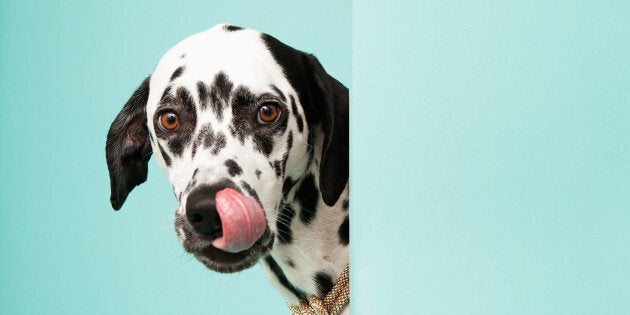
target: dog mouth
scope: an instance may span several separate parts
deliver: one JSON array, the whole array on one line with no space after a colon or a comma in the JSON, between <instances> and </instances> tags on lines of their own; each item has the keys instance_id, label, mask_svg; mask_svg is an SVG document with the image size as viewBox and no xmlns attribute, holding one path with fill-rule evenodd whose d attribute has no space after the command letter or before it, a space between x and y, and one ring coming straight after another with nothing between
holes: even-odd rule
<instances>
[{"instance_id":1,"label":"dog mouth","mask_svg":"<svg viewBox=\"0 0 630 315\"><path fill-rule=\"evenodd\" d=\"M250 247L238 252L229 252L216 247L206 240L194 240L187 238L183 240L180 238L183 247L187 252L192 254L209 269L222 273L231 273L241 271L250 267L257 263L259 259L268 253L272 248L274 241L273 236L268 227L261 237Z\"/></svg>"},{"instance_id":2,"label":"dog mouth","mask_svg":"<svg viewBox=\"0 0 630 315\"><path fill-rule=\"evenodd\" d=\"M225 251L210 244L204 247L191 252L194 256L208 268L215 271L223 273L231 273L241 271L250 267L257 263L260 258L270 251L273 245L273 239L268 229L267 229L264 235L251 247L242 251L234 253Z\"/></svg>"},{"instance_id":3,"label":"dog mouth","mask_svg":"<svg viewBox=\"0 0 630 315\"><path fill-rule=\"evenodd\" d=\"M214 189L206 187L197 190L189 195L185 213L178 211L175 218L175 225L179 240L185 250L193 255L210 269L220 272L236 272L247 268L255 264L259 258L269 251L273 244L273 239L260 203L252 198L244 195L235 189L229 188ZM216 196L209 199L208 194Z\"/></svg>"}]
</instances>

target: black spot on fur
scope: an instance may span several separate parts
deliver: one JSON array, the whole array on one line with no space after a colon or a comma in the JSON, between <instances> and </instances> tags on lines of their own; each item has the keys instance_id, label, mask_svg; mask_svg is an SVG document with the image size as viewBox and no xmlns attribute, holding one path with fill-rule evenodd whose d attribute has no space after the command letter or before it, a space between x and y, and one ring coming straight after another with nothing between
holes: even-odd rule
<instances>
[{"instance_id":1,"label":"black spot on fur","mask_svg":"<svg viewBox=\"0 0 630 315\"><path fill-rule=\"evenodd\" d=\"M308 151L308 161L306 165L311 165L311 164L313 161L315 151L314 148L314 140L315 142L314 136L314 132L311 130L309 130L307 139Z\"/></svg>"},{"instance_id":2,"label":"black spot on fur","mask_svg":"<svg viewBox=\"0 0 630 315\"><path fill-rule=\"evenodd\" d=\"M238 26L230 25L225 25L223 28L224 30L229 32L233 32L241 30L243 30L243 28Z\"/></svg>"},{"instance_id":3,"label":"black spot on fur","mask_svg":"<svg viewBox=\"0 0 630 315\"><path fill-rule=\"evenodd\" d=\"M291 150L293 143L293 134L290 130L287 139L287 152Z\"/></svg>"},{"instance_id":4,"label":"black spot on fur","mask_svg":"<svg viewBox=\"0 0 630 315\"><path fill-rule=\"evenodd\" d=\"M295 263L290 259L287 260L287 265L292 268L295 268Z\"/></svg>"},{"instance_id":5,"label":"black spot on fur","mask_svg":"<svg viewBox=\"0 0 630 315\"><path fill-rule=\"evenodd\" d=\"M283 154L283 157L281 161L281 173L284 174L285 174L286 170L286 167L289 155L288 151Z\"/></svg>"},{"instance_id":6,"label":"black spot on fur","mask_svg":"<svg viewBox=\"0 0 630 315\"><path fill-rule=\"evenodd\" d=\"M165 151L161 144L158 143L158 145L161 155L165 162L167 166L170 166L171 164L171 159Z\"/></svg>"},{"instance_id":7,"label":"black spot on fur","mask_svg":"<svg viewBox=\"0 0 630 315\"><path fill-rule=\"evenodd\" d=\"M207 108L209 97L209 92L207 87L204 82L200 81L198 81L196 85L199 99L200 101L201 109L204 110Z\"/></svg>"},{"instance_id":8,"label":"black spot on fur","mask_svg":"<svg viewBox=\"0 0 630 315\"><path fill-rule=\"evenodd\" d=\"M271 85L271 87L277 94L277 96L279 96L283 102L286 102L286 98L282 91L276 86L275 85Z\"/></svg>"},{"instance_id":9,"label":"black spot on fur","mask_svg":"<svg viewBox=\"0 0 630 315\"><path fill-rule=\"evenodd\" d=\"M340 239L340 243L344 245L348 245L349 243L349 216L346 216L343 223L341 224L339 228L338 233Z\"/></svg>"},{"instance_id":10,"label":"black spot on fur","mask_svg":"<svg viewBox=\"0 0 630 315\"><path fill-rule=\"evenodd\" d=\"M214 148L212 150L212 154L214 155L218 154L218 152L226 146L226 136L222 133L220 133L216 136Z\"/></svg>"},{"instance_id":11,"label":"black spot on fur","mask_svg":"<svg viewBox=\"0 0 630 315\"><path fill-rule=\"evenodd\" d=\"M184 66L180 66L174 71L170 79L170 81L172 81L179 77L183 72L185 69L185 67Z\"/></svg>"},{"instance_id":12,"label":"black spot on fur","mask_svg":"<svg viewBox=\"0 0 630 315\"><path fill-rule=\"evenodd\" d=\"M290 204L281 204L279 213L276 221L277 237L278 241L282 244L289 244L293 241L291 226L290 226L292 221L295 216L295 211Z\"/></svg>"},{"instance_id":13,"label":"black spot on fur","mask_svg":"<svg viewBox=\"0 0 630 315\"><path fill-rule=\"evenodd\" d=\"M281 177L282 173L282 161L280 160L275 160L277 161L269 162L270 165L274 170L277 177Z\"/></svg>"},{"instance_id":14,"label":"black spot on fur","mask_svg":"<svg viewBox=\"0 0 630 315\"><path fill-rule=\"evenodd\" d=\"M323 272L317 272L314 276L314 280L318 289L319 295L321 297L325 296L332 289L333 285L332 277L329 275Z\"/></svg>"},{"instance_id":15,"label":"black spot on fur","mask_svg":"<svg viewBox=\"0 0 630 315\"><path fill-rule=\"evenodd\" d=\"M181 59L185 58L186 56L185 52L184 54L181 55L180 58Z\"/></svg>"},{"instance_id":16,"label":"black spot on fur","mask_svg":"<svg viewBox=\"0 0 630 315\"><path fill-rule=\"evenodd\" d=\"M241 126L245 127L244 124L251 121L254 113L254 109L253 108L256 103L256 98L254 94L247 88L243 86L238 86L235 90L232 97L231 102L232 112L234 121L233 125L237 128Z\"/></svg>"},{"instance_id":17,"label":"black spot on fur","mask_svg":"<svg viewBox=\"0 0 630 315\"><path fill-rule=\"evenodd\" d=\"M230 133L233 137L238 139L241 145L244 144L244 137L245 137L244 133L237 129L232 126L229 127Z\"/></svg>"},{"instance_id":18,"label":"black spot on fur","mask_svg":"<svg viewBox=\"0 0 630 315\"><path fill-rule=\"evenodd\" d=\"M241 181L241 184L245 190L249 193L252 198L254 198L262 207L262 204L257 193L247 182L243 181Z\"/></svg>"},{"instance_id":19,"label":"black spot on fur","mask_svg":"<svg viewBox=\"0 0 630 315\"><path fill-rule=\"evenodd\" d=\"M287 176L284 181L282 187L283 197L287 198L286 197L288 193L295 184L297 182L294 180L289 176Z\"/></svg>"},{"instance_id":20,"label":"black spot on fur","mask_svg":"<svg viewBox=\"0 0 630 315\"><path fill-rule=\"evenodd\" d=\"M316 214L317 209L316 207L319 196L319 191L316 186L314 177L312 173L309 173L302 181L300 186L296 192L295 198L300 201L300 218L303 223L307 225L313 220Z\"/></svg>"},{"instance_id":21,"label":"black spot on fur","mask_svg":"<svg viewBox=\"0 0 630 315\"><path fill-rule=\"evenodd\" d=\"M272 136L268 134L258 133L256 133L253 138L255 147L255 149L262 153L266 156L269 156L271 152L273 149L274 142Z\"/></svg>"},{"instance_id":22,"label":"black spot on fur","mask_svg":"<svg viewBox=\"0 0 630 315\"><path fill-rule=\"evenodd\" d=\"M304 291L300 290L290 283L283 271L276 261L270 255L264 258L267 265L274 274L280 283L288 290L292 293L299 299L305 299L306 295Z\"/></svg>"},{"instance_id":23,"label":"black spot on fur","mask_svg":"<svg viewBox=\"0 0 630 315\"><path fill-rule=\"evenodd\" d=\"M262 172L261 171L257 169L255 172L255 174L257 178L257 179L261 179L260 178Z\"/></svg>"},{"instance_id":24,"label":"black spot on fur","mask_svg":"<svg viewBox=\"0 0 630 315\"><path fill-rule=\"evenodd\" d=\"M342 208L345 212L346 211L349 209L349 199L345 199L342 204Z\"/></svg>"},{"instance_id":25,"label":"black spot on fur","mask_svg":"<svg viewBox=\"0 0 630 315\"><path fill-rule=\"evenodd\" d=\"M283 155L281 166L281 170L282 174L285 174L286 172L286 167L289 155L289 153L292 147L293 141L293 136L292 131L289 131L289 134L287 140L287 148Z\"/></svg>"},{"instance_id":26,"label":"black spot on fur","mask_svg":"<svg viewBox=\"0 0 630 315\"><path fill-rule=\"evenodd\" d=\"M212 128L210 124L204 124L200 129L200 130L195 139L192 146L192 156L194 157L196 154L198 147L202 146L203 144L206 148L210 145L211 145L214 138L214 136Z\"/></svg>"},{"instance_id":27,"label":"black spot on fur","mask_svg":"<svg viewBox=\"0 0 630 315\"><path fill-rule=\"evenodd\" d=\"M199 132L193 143L192 149L192 153L193 157L195 156L197 151L198 147L202 146L207 149L211 149L211 154L215 155L222 149L226 146L226 136L222 133L214 133L212 128L210 124L206 124L201 127Z\"/></svg>"},{"instance_id":28,"label":"black spot on fur","mask_svg":"<svg viewBox=\"0 0 630 315\"><path fill-rule=\"evenodd\" d=\"M241 168L235 160L230 159L225 161L225 165L228 169L228 174L233 177L242 174L242 170Z\"/></svg>"},{"instance_id":29,"label":"black spot on fur","mask_svg":"<svg viewBox=\"0 0 630 315\"><path fill-rule=\"evenodd\" d=\"M304 123L303 119L301 115L298 111L297 104L296 106L295 100L293 96L290 96L291 104L291 109L294 116L296 120L297 125L299 133L303 132L304 127Z\"/></svg>"},{"instance_id":30,"label":"black spot on fur","mask_svg":"<svg viewBox=\"0 0 630 315\"><path fill-rule=\"evenodd\" d=\"M172 87L171 86L167 86L165 90L163 92L161 99L160 99L162 103L170 94L172 89Z\"/></svg>"},{"instance_id":31,"label":"black spot on fur","mask_svg":"<svg viewBox=\"0 0 630 315\"><path fill-rule=\"evenodd\" d=\"M228 104L233 87L233 83L229 79L227 75L223 72L216 73L216 75L212 84L210 88L210 98L212 109L220 122L223 118L223 110L227 103Z\"/></svg>"},{"instance_id":32,"label":"black spot on fur","mask_svg":"<svg viewBox=\"0 0 630 315\"><path fill-rule=\"evenodd\" d=\"M212 130L211 126L209 124L204 127L208 128L206 130L202 130L202 134L199 135L203 136L203 144L204 148L211 148L215 140L215 135Z\"/></svg>"}]
</instances>

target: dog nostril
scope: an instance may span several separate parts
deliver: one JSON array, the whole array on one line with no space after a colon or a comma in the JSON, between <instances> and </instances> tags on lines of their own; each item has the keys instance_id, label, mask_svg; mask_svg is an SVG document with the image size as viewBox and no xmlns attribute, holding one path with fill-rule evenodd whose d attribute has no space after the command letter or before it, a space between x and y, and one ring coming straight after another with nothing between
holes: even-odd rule
<instances>
[{"instance_id":1,"label":"dog nostril","mask_svg":"<svg viewBox=\"0 0 630 315\"><path fill-rule=\"evenodd\" d=\"M204 219L202 215L196 212L194 212L188 215L189 222L192 222L190 223L195 224L202 223Z\"/></svg>"},{"instance_id":2,"label":"dog nostril","mask_svg":"<svg viewBox=\"0 0 630 315\"><path fill-rule=\"evenodd\" d=\"M215 200L216 192L225 187L225 185L218 185L214 186L204 186L197 188L191 192L187 198L185 209L186 211L186 218L193 231L199 236L205 239L213 240L223 235L222 222L221 218L216 208Z\"/></svg>"}]
</instances>

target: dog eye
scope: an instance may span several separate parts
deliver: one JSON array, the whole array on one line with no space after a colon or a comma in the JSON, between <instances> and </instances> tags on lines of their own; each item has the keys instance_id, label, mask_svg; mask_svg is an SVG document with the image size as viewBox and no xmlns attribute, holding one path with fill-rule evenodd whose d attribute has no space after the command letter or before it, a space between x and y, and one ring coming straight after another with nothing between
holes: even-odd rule
<instances>
[{"instance_id":1,"label":"dog eye","mask_svg":"<svg viewBox=\"0 0 630 315\"><path fill-rule=\"evenodd\" d=\"M175 130L179 125L179 120L177 114L173 112L169 111L168 112L162 113L159 118L160 123L162 127L166 130Z\"/></svg>"},{"instance_id":2,"label":"dog eye","mask_svg":"<svg viewBox=\"0 0 630 315\"><path fill-rule=\"evenodd\" d=\"M279 107L277 104L271 103L264 103L259 107L258 112L258 118L257 116L258 123L263 124L268 124L273 122L278 118L280 111Z\"/></svg>"}]
</instances>

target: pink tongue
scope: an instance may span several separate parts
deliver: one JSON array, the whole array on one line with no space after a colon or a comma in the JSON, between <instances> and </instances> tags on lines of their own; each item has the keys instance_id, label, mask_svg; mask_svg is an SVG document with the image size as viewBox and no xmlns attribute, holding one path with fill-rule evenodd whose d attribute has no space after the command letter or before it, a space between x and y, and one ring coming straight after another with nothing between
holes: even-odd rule
<instances>
[{"instance_id":1,"label":"pink tongue","mask_svg":"<svg viewBox=\"0 0 630 315\"><path fill-rule=\"evenodd\" d=\"M249 248L261 237L266 228L266 222L263 211L260 206L255 200L240 193L230 188L226 188L216 193L215 203L217 211L221 219L223 236L212 241L212 245L215 247L231 253L235 253L240 252Z\"/></svg>"}]
</instances>

